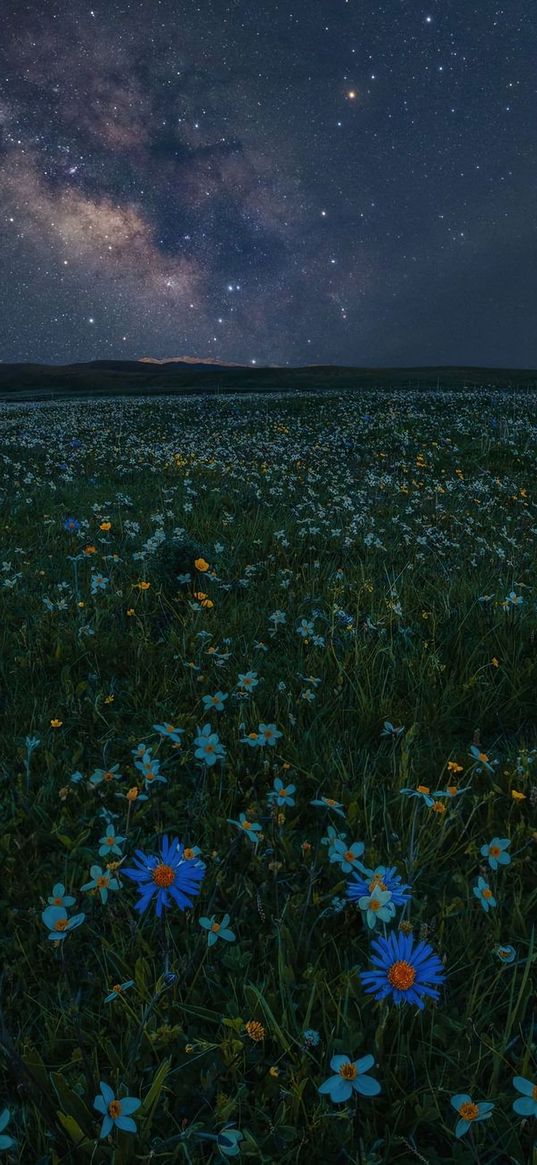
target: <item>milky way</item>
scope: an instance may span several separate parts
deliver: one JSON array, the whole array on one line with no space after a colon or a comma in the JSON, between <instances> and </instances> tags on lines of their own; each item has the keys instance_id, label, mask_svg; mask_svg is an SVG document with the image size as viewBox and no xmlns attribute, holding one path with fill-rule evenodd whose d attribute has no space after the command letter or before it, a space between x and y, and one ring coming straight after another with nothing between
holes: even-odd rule
<instances>
[{"instance_id":1,"label":"milky way","mask_svg":"<svg viewBox=\"0 0 537 1165\"><path fill-rule=\"evenodd\" d=\"M0 67L0 359L57 361L190 355L249 363L474 364L537 367L537 147L537 14L533 0L511 0L500 7L492 0L384 0L298 0L290 4L236 0L155 0L13 4L3 4Z\"/></svg>"}]
</instances>

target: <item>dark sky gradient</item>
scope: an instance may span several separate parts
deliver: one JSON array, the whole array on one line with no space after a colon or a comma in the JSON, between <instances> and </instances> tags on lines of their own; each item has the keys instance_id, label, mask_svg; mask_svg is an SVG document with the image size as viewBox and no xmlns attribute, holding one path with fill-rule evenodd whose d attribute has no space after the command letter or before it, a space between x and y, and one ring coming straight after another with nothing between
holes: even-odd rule
<instances>
[{"instance_id":1,"label":"dark sky gradient","mask_svg":"<svg viewBox=\"0 0 537 1165\"><path fill-rule=\"evenodd\" d=\"M366 365L449 363L537 367L537 5L534 0L423 0L299 0L258 4L256 0L49 0L27 4L8 1L3 4L0 55L0 359L53 361L188 355L262 364L339 363Z\"/></svg>"}]
</instances>

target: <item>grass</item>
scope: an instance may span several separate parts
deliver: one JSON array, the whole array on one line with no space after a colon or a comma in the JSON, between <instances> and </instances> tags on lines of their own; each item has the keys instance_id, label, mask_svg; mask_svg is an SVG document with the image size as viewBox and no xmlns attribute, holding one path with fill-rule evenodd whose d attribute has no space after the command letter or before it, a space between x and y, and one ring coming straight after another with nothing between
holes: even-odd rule
<instances>
[{"instance_id":1,"label":"grass","mask_svg":"<svg viewBox=\"0 0 537 1165\"><path fill-rule=\"evenodd\" d=\"M217 1162L234 1155L261 1162L355 1162L359 1165L527 1162L534 1152L532 1122L514 1113L514 1075L534 1080L535 865L537 618L535 587L537 396L528 393L508 402L501 393L393 392L349 396L125 400L5 407L0 417L2 559L0 916L0 1106L10 1109L5 1160L44 1163ZM370 965L372 931L345 891L354 878L329 857L336 834L363 845L365 867L394 866L413 892L386 930L426 940L444 964L445 984L423 1007L375 1001L358 978ZM206 872L191 909L136 912L137 886L125 873L138 849L156 855L165 834L199 850ZM371 1053L381 1093L338 1104L317 1091L341 1052L354 1060ZM100 1135L102 1117L93 1106L103 1080L117 1096L137 1097L136 1130ZM118 883L104 904L88 884L108 824L120 835ZM49 942L42 914L58 882L76 900L67 913L85 917L62 941ZM494 1102L492 1116L456 1139L453 1094ZM195 756L194 739L208 723L226 751L211 767ZM211 944L199 918L227 915L235 939ZM509 840L510 863L493 871L480 848L496 837ZM486 912L472 890L482 875L498 903ZM276 778L297 788L288 805L269 799ZM278 729L273 745L248 745L261 723ZM257 845L237 824L242 814L262 827ZM434 804L400 791L419 787L444 793ZM223 711L205 710L202 697L224 692ZM166 780L143 779L143 744L147 763ZM507 944L516 949L512 963L502 962L496 951ZM180 727L175 739L155 729L159 723ZM114 986L132 980L134 984L105 1003ZM311 803L324 797L338 802L342 811Z\"/></svg>"}]
</instances>

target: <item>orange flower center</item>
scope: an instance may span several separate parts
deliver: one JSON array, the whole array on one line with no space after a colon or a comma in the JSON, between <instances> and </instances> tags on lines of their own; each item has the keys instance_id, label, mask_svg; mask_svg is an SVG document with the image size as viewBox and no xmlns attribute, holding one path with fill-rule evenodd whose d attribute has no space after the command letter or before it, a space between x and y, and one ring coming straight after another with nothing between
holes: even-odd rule
<instances>
[{"instance_id":1,"label":"orange flower center","mask_svg":"<svg viewBox=\"0 0 537 1165\"><path fill-rule=\"evenodd\" d=\"M489 853L491 857L496 858L500 855L501 851L500 847L494 845L489 847Z\"/></svg>"},{"instance_id":2,"label":"orange flower center","mask_svg":"<svg viewBox=\"0 0 537 1165\"><path fill-rule=\"evenodd\" d=\"M339 1073L343 1078L343 1079L351 1081L355 1079L358 1073L356 1067L351 1063L344 1063L339 1069Z\"/></svg>"},{"instance_id":3,"label":"orange flower center","mask_svg":"<svg viewBox=\"0 0 537 1165\"><path fill-rule=\"evenodd\" d=\"M537 1101L537 1085L535 1085L534 1087L533 1085L531 1096L533 1100Z\"/></svg>"},{"instance_id":4,"label":"orange flower center","mask_svg":"<svg viewBox=\"0 0 537 1165\"><path fill-rule=\"evenodd\" d=\"M478 1106L471 1102L464 1102L459 1109L459 1114L465 1121L471 1121L477 1118L479 1114Z\"/></svg>"},{"instance_id":5,"label":"orange flower center","mask_svg":"<svg viewBox=\"0 0 537 1165\"><path fill-rule=\"evenodd\" d=\"M379 875L375 875L372 880L369 884L369 889L372 893L377 886L381 891L386 891L387 887Z\"/></svg>"},{"instance_id":6,"label":"orange flower center","mask_svg":"<svg viewBox=\"0 0 537 1165\"><path fill-rule=\"evenodd\" d=\"M393 962L388 971L388 979L391 985L399 990L406 991L413 985L416 977L416 971L408 962L404 960Z\"/></svg>"},{"instance_id":7,"label":"orange flower center","mask_svg":"<svg viewBox=\"0 0 537 1165\"><path fill-rule=\"evenodd\" d=\"M243 829L248 830L252 829L252 824L248 821L244 821L242 824Z\"/></svg>"},{"instance_id":8,"label":"orange flower center","mask_svg":"<svg viewBox=\"0 0 537 1165\"><path fill-rule=\"evenodd\" d=\"M121 993L122 988L120 984L114 984L111 990L117 994Z\"/></svg>"},{"instance_id":9,"label":"orange flower center","mask_svg":"<svg viewBox=\"0 0 537 1165\"><path fill-rule=\"evenodd\" d=\"M160 888L167 888L174 882L176 875L175 871L169 865L161 863L152 871L152 879Z\"/></svg>"},{"instance_id":10,"label":"orange flower center","mask_svg":"<svg viewBox=\"0 0 537 1165\"><path fill-rule=\"evenodd\" d=\"M118 1118L121 1113L121 1104L119 1100L113 1099L108 1106L108 1112L110 1116L113 1120Z\"/></svg>"},{"instance_id":11,"label":"orange flower center","mask_svg":"<svg viewBox=\"0 0 537 1165\"><path fill-rule=\"evenodd\" d=\"M492 897L492 891L488 888L486 888L482 890L482 897L486 899L488 899Z\"/></svg>"},{"instance_id":12,"label":"orange flower center","mask_svg":"<svg viewBox=\"0 0 537 1165\"><path fill-rule=\"evenodd\" d=\"M350 851L345 851L344 855L343 855L346 861L348 862L352 862L355 860L355 856L352 851L348 850Z\"/></svg>"},{"instance_id":13,"label":"orange flower center","mask_svg":"<svg viewBox=\"0 0 537 1165\"><path fill-rule=\"evenodd\" d=\"M55 897L54 900L54 904L57 905L62 905L63 902L62 897Z\"/></svg>"},{"instance_id":14,"label":"orange flower center","mask_svg":"<svg viewBox=\"0 0 537 1165\"><path fill-rule=\"evenodd\" d=\"M110 771L106 771L103 776L103 780L108 781L109 781L113 780L114 776L114 774Z\"/></svg>"},{"instance_id":15,"label":"orange flower center","mask_svg":"<svg viewBox=\"0 0 537 1165\"><path fill-rule=\"evenodd\" d=\"M479 759L484 762L488 762L488 755L485 753L480 753L479 755Z\"/></svg>"},{"instance_id":16,"label":"orange flower center","mask_svg":"<svg viewBox=\"0 0 537 1165\"><path fill-rule=\"evenodd\" d=\"M417 791L423 794L429 794L430 792L430 787L429 787L422 785L417 786Z\"/></svg>"},{"instance_id":17,"label":"orange flower center","mask_svg":"<svg viewBox=\"0 0 537 1165\"><path fill-rule=\"evenodd\" d=\"M211 931L214 933L218 933L221 927L221 923L214 922L211 927Z\"/></svg>"},{"instance_id":18,"label":"orange flower center","mask_svg":"<svg viewBox=\"0 0 537 1165\"><path fill-rule=\"evenodd\" d=\"M105 844L111 846L115 844L115 838L113 837L107 837L105 840Z\"/></svg>"},{"instance_id":19,"label":"orange flower center","mask_svg":"<svg viewBox=\"0 0 537 1165\"><path fill-rule=\"evenodd\" d=\"M108 887L109 882L109 877L104 875L97 877L96 884L96 888L100 889Z\"/></svg>"},{"instance_id":20,"label":"orange flower center","mask_svg":"<svg viewBox=\"0 0 537 1165\"><path fill-rule=\"evenodd\" d=\"M187 860L191 860L195 857L194 852L190 847L189 849L188 847L184 849L183 854L183 858Z\"/></svg>"},{"instance_id":21,"label":"orange flower center","mask_svg":"<svg viewBox=\"0 0 537 1165\"><path fill-rule=\"evenodd\" d=\"M333 799L327 798L323 798L326 804L330 806L334 806L338 803Z\"/></svg>"},{"instance_id":22,"label":"orange flower center","mask_svg":"<svg viewBox=\"0 0 537 1165\"><path fill-rule=\"evenodd\" d=\"M369 903L368 909L372 910L374 912L380 909L382 904L376 899L372 898Z\"/></svg>"},{"instance_id":23,"label":"orange flower center","mask_svg":"<svg viewBox=\"0 0 537 1165\"><path fill-rule=\"evenodd\" d=\"M56 931L63 931L67 928L68 919L58 919L53 926Z\"/></svg>"}]
</instances>

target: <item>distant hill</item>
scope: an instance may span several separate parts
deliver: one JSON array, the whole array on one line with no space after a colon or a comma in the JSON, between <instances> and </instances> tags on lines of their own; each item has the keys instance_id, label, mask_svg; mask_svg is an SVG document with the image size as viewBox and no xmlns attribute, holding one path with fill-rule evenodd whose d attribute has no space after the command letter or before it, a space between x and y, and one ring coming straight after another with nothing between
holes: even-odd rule
<instances>
[{"instance_id":1,"label":"distant hill","mask_svg":"<svg viewBox=\"0 0 537 1165\"><path fill-rule=\"evenodd\" d=\"M512 390L518 388L537 388L537 370L450 366L402 368L365 368L337 365L313 365L298 367L260 367L220 364L188 358L166 358L162 361L146 357L139 360L127 361L101 360L63 365L28 363L0 364L0 400L33 400L83 396L134 395L156 393L207 393L297 391L314 390L322 392L366 388L450 388L479 387Z\"/></svg>"}]
</instances>

